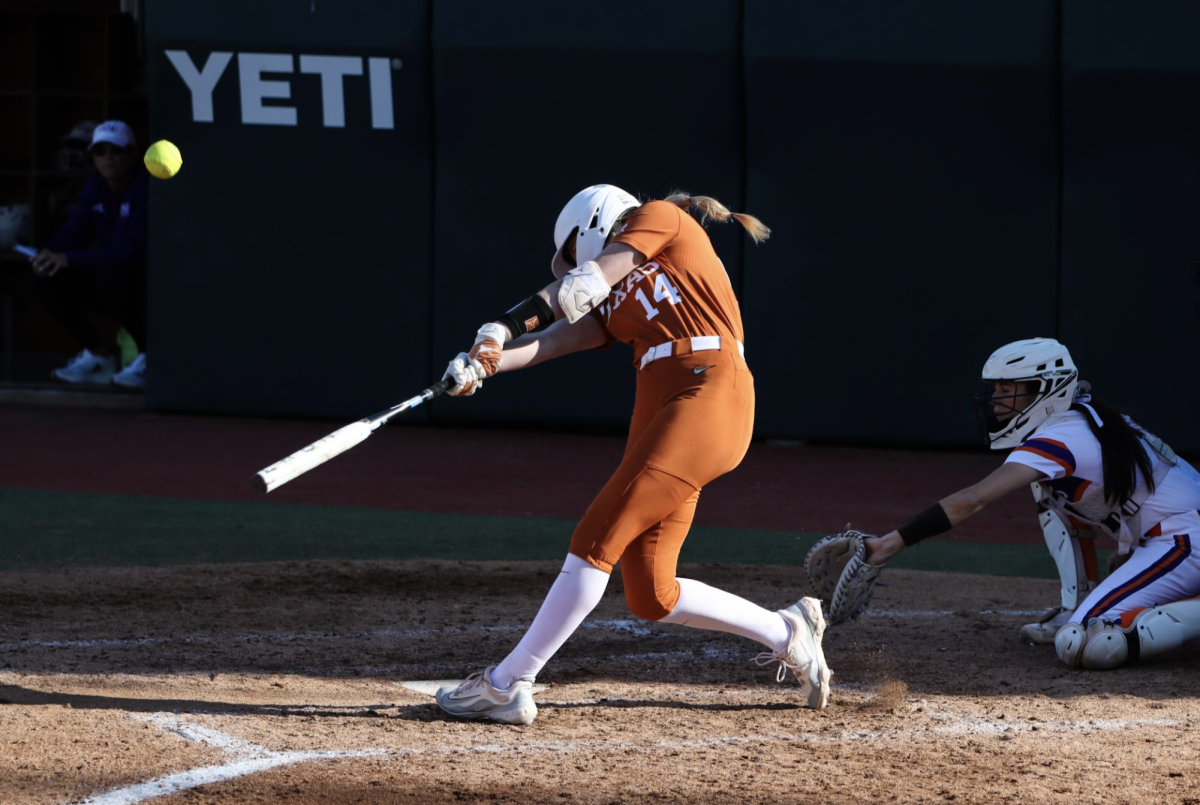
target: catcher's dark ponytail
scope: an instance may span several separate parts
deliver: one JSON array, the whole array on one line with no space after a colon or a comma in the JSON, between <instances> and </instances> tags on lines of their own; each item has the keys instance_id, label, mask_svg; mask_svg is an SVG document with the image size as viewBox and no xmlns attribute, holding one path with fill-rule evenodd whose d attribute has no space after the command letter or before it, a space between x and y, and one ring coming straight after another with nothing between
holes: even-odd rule
<instances>
[{"instance_id":1,"label":"catcher's dark ponytail","mask_svg":"<svg viewBox=\"0 0 1200 805\"><path fill-rule=\"evenodd\" d=\"M1106 502L1115 507L1121 505L1131 498L1136 488L1138 469L1150 490L1154 490L1153 470L1150 459L1140 439L1141 431L1130 425L1120 412L1104 404L1093 400L1088 403L1096 412L1103 422L1103 427L1099 427L1085 406L1078 403L1072 405L1070 409L1082 413L1091 431L1100 444L1103 469L1103 482Z\"/></svg>"}]
</instances>

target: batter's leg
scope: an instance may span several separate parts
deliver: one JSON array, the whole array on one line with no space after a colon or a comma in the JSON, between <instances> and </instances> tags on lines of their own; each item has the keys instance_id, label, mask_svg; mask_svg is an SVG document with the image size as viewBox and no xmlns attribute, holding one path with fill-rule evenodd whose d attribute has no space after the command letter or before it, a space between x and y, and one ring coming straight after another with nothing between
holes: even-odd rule
<instances>
[{"instance_id":1,"label":"batter's leg","mask_svg":"<svg viewBox=\"0 0 1200 805\"><path fill-rule=\"evenodd\" d=\"M742 636L768 647L771 651L758 655L760 664L779 661L781 677L790 668L801 684L810 707L821 708L828 703L830 672L820 645L825 623L816 599L805 599L783 610L773 612L745 599L695 580L676 577L678 556L692 520L699 495L698 490L677 510L634 540L623 553L620 564L628 605L633 613L646 619Z\"/></svg>"},{"instance_id":2,"label":"batter's leg","mask_svg":"<svg viewBox=\"0 0 1200 805\"><path fill-rule=\"evenodd\" d=\"M532 680L601 600L610 576L577 556L568 555L561 571L529 629L515 648L491 673L491 682L500 688L508 688L515 679L525 678Z\"/></svg>"}]
</instances>

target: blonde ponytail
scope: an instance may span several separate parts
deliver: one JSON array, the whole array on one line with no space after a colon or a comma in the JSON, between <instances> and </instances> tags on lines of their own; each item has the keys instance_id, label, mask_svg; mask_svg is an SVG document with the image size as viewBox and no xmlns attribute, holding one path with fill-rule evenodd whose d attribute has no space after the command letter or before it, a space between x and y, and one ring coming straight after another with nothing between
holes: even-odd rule
<instances>
[{"instance_id":1,"label":"blonde ponytail","mask_svg":"<svg viewBox=\"0 0 1200 805\"><path fill-rule=\"evenodd\" d=\"M675 191L664 199L674 204L698 217L701 224L705 224L710 220L726 223L731 217L739 222L756 243L761 243L769 237L771 230L756 217L745 213L733 213L719 201L709 196L694 196L681 191Z\"/></svg>"}]
</instances>

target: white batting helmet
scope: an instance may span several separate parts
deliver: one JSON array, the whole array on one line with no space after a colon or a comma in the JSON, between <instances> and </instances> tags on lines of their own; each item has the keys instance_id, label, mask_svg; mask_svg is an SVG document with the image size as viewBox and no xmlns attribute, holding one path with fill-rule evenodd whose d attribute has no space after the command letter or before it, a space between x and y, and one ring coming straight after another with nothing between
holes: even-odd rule
<instances>
[{"instance_id":1,"label":"white batting helmet","mask_svg":"<svg viewBox=\"0 0 1200 805\"><path fill-rule=\"evenodd\" d=\"M991 449L1005 449L1017 446L1052 414L1068 410L1075 398L1079 383L1078 371L1066 347L1056 340L1048 338L1035 338L1013 342L998 349L989 357L982 370L982 379L988 387L976 397L977 409ZM994 384L998 381L1037 382L1035 401L1018 411L1013 404L1019 393L1001 398L996 398ZM1006 399L1008 408L1016 413L1005 422L996 417L994 401L1004 408Z\"/></svg>"},{"instance_id":2,"label":"white batting helmet","mask_svg":"<svg viewBox=\"0 0 1200 805\"><path fill-rule=\"evenodd\" d=\"M615 221L625 211L641 205L632 195L612 185L594 185L579 192L564 206L555 224L555 245L560 252L566 241L576 231L575 242L576 266L595 259L602 251Z\"/></svg>"}]
</instances>

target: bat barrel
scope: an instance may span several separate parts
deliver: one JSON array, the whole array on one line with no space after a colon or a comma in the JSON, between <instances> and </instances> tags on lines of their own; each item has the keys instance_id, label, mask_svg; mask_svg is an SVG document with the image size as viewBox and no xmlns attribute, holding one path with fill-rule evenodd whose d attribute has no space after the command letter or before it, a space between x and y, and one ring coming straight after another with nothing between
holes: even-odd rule
<instances>
[{"instance_id":1,"label":"bat barrel","mask_svg":"<svg viewBox=\"0 0 1200 805\"><path fill-rule=\"evenodd\" d=\"M255 488L265 493L274 489L346 451L365 440L372 433L372 428L368 420L359 420L336 431L259 472L254 477Z\"/></svg>"},{"instance_id":2,"label":"bat barrel","mask_svg":"<svg viewBox=\"0 0 1200 805\"><path fill-rule=\"evenodd\" d=\"M428 401L454 386L453 379L446 378L435 383L418 395L386 410L348 425L257 473L253 479L254 489L265 494L342 453L365 440L372 432L397 414Z\"/></svg>"}]
</instances>

